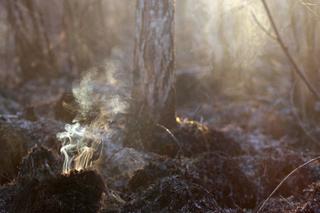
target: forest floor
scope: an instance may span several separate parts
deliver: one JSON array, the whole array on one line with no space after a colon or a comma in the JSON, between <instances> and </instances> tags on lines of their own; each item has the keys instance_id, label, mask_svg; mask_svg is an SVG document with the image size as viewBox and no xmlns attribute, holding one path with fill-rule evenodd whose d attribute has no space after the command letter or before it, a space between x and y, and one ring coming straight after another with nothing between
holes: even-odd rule
<instances>
[{"instance_id":1,"label":"forest floor","mask_svg":"<svg viewBox=\"0 0 320 213\"><path fill-rule=\"evenodd\" d=\"M15 90L0 90L0 176L0 213L11 212L165 212L254 212L286 175L303 163L318 156L319 147L308 139L289 109L285 102L273 103L255 98L249 100L226 97L215 95L214 99L206 97L203 87L199 88L184 78L179 78L177 86L177 102L178 126L171 131L172 135L160 128L154 135L154 140L146 142L142 147L125 147L109 159L100 162L98 171L84 171L63 175L61 173L63 159L59 151L61 144L56 138L57 133L63 131L65 124L71 121L74 116L73 112L63 108L63 103L72 100L70 84L66 79L55 80L50 83L37 81L26 83ZM261 212L318 212L320 208L320 172L316 162L299 170L287 179L275 194L268 201ZM188 89L182 85L191 85Z\"/></svg>"}]
</instances>

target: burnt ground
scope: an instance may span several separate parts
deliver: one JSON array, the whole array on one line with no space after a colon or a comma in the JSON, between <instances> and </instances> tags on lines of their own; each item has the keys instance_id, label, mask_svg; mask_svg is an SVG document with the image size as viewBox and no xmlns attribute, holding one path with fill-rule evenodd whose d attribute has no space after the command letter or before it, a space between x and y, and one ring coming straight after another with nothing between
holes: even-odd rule
<instances>
[{"instance_id":1,"label":"burnt ground","mask_svg":"<svg viewBox=\"0 0 320 213\"><path fill-rule=\"evenodd\" d=\"M283 110L287 105L273 106L258 100L241 100L231 101L225 98L216 97L213 101L208 101L202 92L204 88L189 89L191 101L179 93L181 82L178 82L178 114L180 118L177 127L171 130L172 135L160 128L155 130L152 141L145 141L138 148L133 145L126 147L114 156L115 160L102 160L97 163L96 169L72 173L67 175L60 174L63 160L59 152L61 144L56 139L56 133L63 130L65 124L75 116L75 112L63 106L74 101L69 89L61 90L64 84L58 83L33 85L28 83L13 91L2 91L0 95L1 102L0 109L0 212L152 212L254 212L262 201L267 197L286 175L301 164L317 156L319 148L307 138L291 114ZM316 161L292 175L266 204L261 212L320 212L320 172ZM135 157L143 162L142 166L131 167Z\"/></svg>"}]
</instances>

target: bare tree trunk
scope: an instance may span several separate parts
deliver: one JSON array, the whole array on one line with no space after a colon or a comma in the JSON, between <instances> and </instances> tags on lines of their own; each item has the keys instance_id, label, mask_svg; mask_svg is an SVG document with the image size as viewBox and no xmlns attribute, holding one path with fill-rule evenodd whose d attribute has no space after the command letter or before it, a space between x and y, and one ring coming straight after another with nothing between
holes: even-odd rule
<instances>
[{"instance_id":1,"label":"bare tree trunk","mask_svg":"<svg viewBox=\"0 0 320 213\"><path fill-rule=\"evenodd\" d=\"M24 79L32 79L38 76L44 77L47 79L56 75L57 65L56 57L53 51L50 47L50 42L48 33L45 28L44 18L40 8L36 1L32 0L16 1L10 0L6 0L6 9L8 14L7 19L14 38L16 59L18 59L17 63L22 72Z\"/></svg>"},{"instance_id":2,"label":"bare tree trunk","mask_svg":"<svg viewBox=\"0 0 320 213\"><path fill-rule=\"evenodd\" d=\"M175 61L174 48L174 0L137 0L136 23L136 31L135 40L134 59L133 82L133 92L132 96L134 101L136 115L139 120L149 120L151 123L164 125L168 128L174 127L176 123L175 118L175 90L174 86L175 82L174 61Z\"/></svg>"}]
</instances>

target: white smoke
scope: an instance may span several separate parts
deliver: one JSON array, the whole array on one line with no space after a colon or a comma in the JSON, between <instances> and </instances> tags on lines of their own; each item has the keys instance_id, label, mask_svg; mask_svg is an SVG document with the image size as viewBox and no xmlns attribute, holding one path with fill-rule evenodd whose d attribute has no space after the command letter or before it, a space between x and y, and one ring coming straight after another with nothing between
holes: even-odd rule
<instances>
[{"instance_id":1,"label":"white smoke","mask_svg":"<svg viewBox=\"0 0 320 213\"><path fill-rule=\"evenodd\" d=\"M107 155L111 155L122 147L122 136L124 125L124 117L128 108L128 101L130 97L129 92L130 85L128 76L125 76L120 65L114 62L108 62L103 65L88 71L77 86L73 88L73 94L79 106L79 114L74 120L72 124L66 124L65 131L57 134L57 138L62 142L62 146L60 150L64 157L63 173L68 173L72 170L82 170L93 166L93 161L97 159L103 150Z\"/></svg>"}]
</instances>

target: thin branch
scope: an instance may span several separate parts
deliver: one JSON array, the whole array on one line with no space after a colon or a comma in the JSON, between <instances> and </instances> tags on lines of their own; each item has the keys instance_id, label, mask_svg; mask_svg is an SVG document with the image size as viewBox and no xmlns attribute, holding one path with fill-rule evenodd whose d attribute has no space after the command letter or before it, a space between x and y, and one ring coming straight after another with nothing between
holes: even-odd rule
<instances>
[{"instance_id":1,"label":"thin branch","mask_svg":"<svg viewBox=\"0 0 320 213\"><path fill-rule=\"evenodd\" d=\"M253 19L259 28L267 35L268 35L271 39L276 40L278 39L270 32L269 31L269 30L264 27L258 19L253 11L251 11L251 16L252 14Z\"/></svg>"},{"instance_id":2,"label":"thin branch","mask_svg":"<svg viewBox=\"0 0 320 213\"><path fill-rule=\"evenodd\" d=\"M302 0L299 1L301 5L305 7L310 13L318 18L320 17L315 10L312 9L312 6L319 6L319 4L309 3Z\"/></svg>"},{"instance_id":3,"label":"thin branch","mask_svg":"<svg viewBox=\"0 0 320 213\"><path fill-rule=\"evenodd\" d=\"M288 50L288 49L284 43L282 38L280 34L273 18L270 10L266 2L266 0L261 0L268 17L268 18L276 36L276 40L277 40L279 44L289 61L293 67L295 71L305 84L307 87L315 97L319 100L320 100L320 95L317 91L311 84L303 72L299 67L293 58Z\"/></svg>"},{"instance_id":4,"label":"thin branch","mask_svg":"<svg viewBox=\"0 0 320 213\"><path fill-rule=\"evenodd\" d=\"M266 204L269 200L278 190L283 184L286 180L299 170L304 167L316 161L320 160L320 156L317 156L319 157L314 158L299 166L289 173L278 185L266 199L265 199L256 212L257 213L261 212L265 206Z\"/></svg>"},{"instance_id":5,"label":"thin branch","mask_svg":"<svg viewBox=\"0 0 320 213\"><path fill-rule=\"evenodd\" d=\"M232 8L231 8L224 13L234 13L240 11L244 9L248 6L256 1L257 0L247 0L246 2L241 4L242 5L235 6Z\"/></svg>"}]
</instances>

